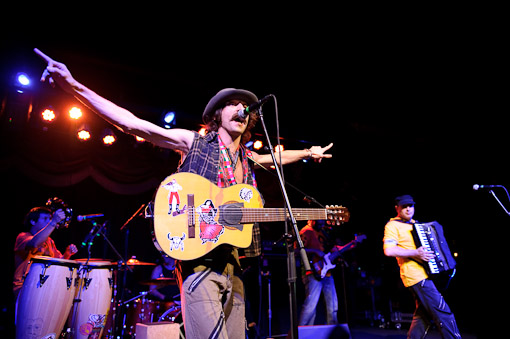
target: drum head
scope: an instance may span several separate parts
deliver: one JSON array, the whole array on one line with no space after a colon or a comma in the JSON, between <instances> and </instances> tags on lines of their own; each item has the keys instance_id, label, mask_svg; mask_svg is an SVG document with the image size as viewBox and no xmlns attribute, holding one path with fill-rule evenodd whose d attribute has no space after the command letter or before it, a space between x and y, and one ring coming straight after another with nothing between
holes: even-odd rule
<instances>
[{"instance_id":1,"label":"drum head","mask_svg":"<svg viewBox=\"0 0 510 339\"><path fill-rule=\"evenodd\" d=\"M97 258L85 259L87 258L79 258L81 259L76 259L74 260L80 264L80 265L87 266L93 268L112 268L117 266L111 261L105 259Z\"/></svg>"},{"instance_id":2,"label":"drum head","mask_svg":"<svg viewBox=\"0 0 510 339\"><path fill-rule=\"evenodd\" d=\"M80 265L77 261L68 259L56 258L51 257L47 256L35 256L30 259L30 261L36 263L40 263L50 265L59 265L73 267L77 267Z\"/></svg>"}]
</instances>

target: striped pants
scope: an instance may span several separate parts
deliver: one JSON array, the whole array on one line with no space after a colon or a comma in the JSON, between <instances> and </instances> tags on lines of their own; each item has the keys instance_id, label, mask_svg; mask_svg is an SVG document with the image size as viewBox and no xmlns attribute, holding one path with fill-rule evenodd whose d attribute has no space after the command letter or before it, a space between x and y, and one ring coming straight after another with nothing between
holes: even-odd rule
<instances>
[{"instance_id":1,"label":"striped pants","mask_svg":"<svg viewBox=\"0 0 510 339\"><path fill-rule=\"evenodd\" d=\"M441 334L442 338L461 338L454 315L433 282L429 279L425 279L414 285L409 287L414 297L416 303L416 307L408 334L408 339L421 339L425 337L432 321L435 323L438 329Z\"/></svg>"},{"instance_id":2,"label":"striped pants","mask_svg":"<svg viewBox=\"0 0 510 339\"><path fill-rule=\"evenodd\" d=\"M184 277L177 275L182 279L181 292L182 313L187 338L203 338L242 339L246 336L245 332L246 326L245 315L244 286L240 276L234 273L234 264L228 263L221 274L209 267Z\"/></svg>"}]
</instances>

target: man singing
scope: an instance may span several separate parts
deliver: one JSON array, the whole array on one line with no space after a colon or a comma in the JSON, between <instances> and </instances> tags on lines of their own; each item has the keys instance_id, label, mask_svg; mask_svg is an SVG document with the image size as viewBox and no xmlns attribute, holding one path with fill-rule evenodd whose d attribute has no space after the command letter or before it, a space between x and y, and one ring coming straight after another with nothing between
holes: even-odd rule
<instances>
[{"instance_id":1,"label":"man singing","mask_svg":"<svg viewBox=\"0 0 510 339\"><path fill-rule=\"evenodd\" d=\"M253 112L243 118L237 113L259 100L254 93L243 89L227 88L221 90L209 100L201 116L208 132L204 137L194 131L176 128L167 130L148 121L139 118L129 111L102 97L74 79L65 65L50 58L38 50L34 50L48 64L41 79L59 86L82 102L100 116L125 132L142 137L155 145L180 152L183 159L177 171L198 174L221 187L244 183L256 186L252 163L247 160L252 159L262 165L272 165L271 155L253 153L243 145L250 134L250 129L254 127L258 116ZM241 270L237 248L229 245L222 245L203 257L194 260L176 261L176 275L180 285L183 320L185 324L186 338L245 338L245 317L244 286L240 276ZM334 144L324 147L314 146L309 149L299 150L286 150L281 152L281 164L288 164L304 159L313 159L318 162L325 158L331 158L331 154L326 153ZM252 247L249 256L258 256L260 252L260 230L254 227ZM200 230L215 233L211 229ZM169 199L175 200L170 194ZM176 208L172 213L178 213Z\"/></svg>"}]
</instances>

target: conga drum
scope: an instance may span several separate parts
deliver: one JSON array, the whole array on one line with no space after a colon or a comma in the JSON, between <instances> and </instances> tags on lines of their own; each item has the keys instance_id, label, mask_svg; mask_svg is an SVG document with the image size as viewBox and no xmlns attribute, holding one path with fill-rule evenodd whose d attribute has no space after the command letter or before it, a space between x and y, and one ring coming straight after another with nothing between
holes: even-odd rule
<instances>
[{"instance_id":1,"label":"conga drum","mask_svg":"<svg viewBox=\"0 0 510 339\"><path fill-rule=\"evenodd\" d=\"M115 266L112 262L99 259L91 259L88 263L86 259L77 259L76 261L80 263L80 272L81 276L79 285L76 291L76 298L78 302L74 309L75 310L72 324L74 333L72 338L100 338L105 325L111 302L113 285L112 272Z\"/></svg>"},{"instance_id":2,"label":"conga drum","mask_svg":"<svg viewBox=\"0 0 510 339\"><path fill-rule=\"evenodd\" d=\"M33 338L59 338L71 308L76 289L75 282L79 265L76 261L42 256L36 256L31 259L29 266L28 271L19 295L16 317L16 339Z\"/></svg>"}]
</instances>

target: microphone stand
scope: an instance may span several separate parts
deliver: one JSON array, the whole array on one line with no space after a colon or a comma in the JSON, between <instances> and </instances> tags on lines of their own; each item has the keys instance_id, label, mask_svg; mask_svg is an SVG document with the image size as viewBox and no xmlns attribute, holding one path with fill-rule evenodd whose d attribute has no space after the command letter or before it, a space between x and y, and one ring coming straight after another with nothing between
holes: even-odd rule
<instances>
[{"instance_id":1,"label":"microphone stand","mask_svg":"<svg viewBox=\"0 0 510 339\"><path fill-rule=\"evenodd\" d=\"M293 236L289 234L287 222L285 224L285 236L287 244L287 267L289 291L290 313L290 329L289 333L291 339L298 339L298 320L297 309L296 286L296 282L297 278L296 273L296 269L295 252L293 248ZM289 218L293 226L293 230L298 246L302 262L306 271L310 271L311 269L301 238L298 236L299 232L296 219L295 219L285 187L285 185L279 168L265 123L262 108L260 108L259 111L260 120L265 134L268 145L275 168Z\"/></svg>"},{"instance_id":2,"label":"microphone stand","mask_svg":"<svg viewBox=\"0 0 510 339\"><path fill-rule=\"evenodd\" d=\"M510 215L510 213L501 202L496 195L492 189L488 192L491 194L492 194L495 199L503 209L507 215ZM500 187L504 188L506 192L506 188L503 186ZM507 194L508 196L508 191Z\"/></svg>"}]
</instances>

